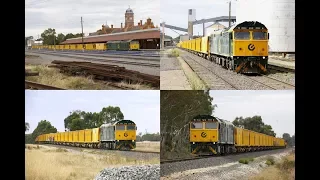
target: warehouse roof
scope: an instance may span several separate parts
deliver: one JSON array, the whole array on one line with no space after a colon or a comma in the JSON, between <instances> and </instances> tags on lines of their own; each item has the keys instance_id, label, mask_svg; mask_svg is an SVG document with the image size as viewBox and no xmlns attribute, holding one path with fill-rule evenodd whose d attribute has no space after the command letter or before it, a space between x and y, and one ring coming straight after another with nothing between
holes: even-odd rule
<instances>
[{"instance_id":1,"label":"warehouse roof","mask_svg":"<svg viewBox=\"0 0 320 180\"><path fill-rule=\"evenodd\" d=\"M141 39L145 39L160 38L160 29L158 28L151 28L153 29L148 29L142 30L132 31L116 33L99 35L83 37L83 42L86 43L104 42L116 40L124 40ZM76 38L70 38L60 44L73 44L82 43L82 38L80 37Z\"/></svg>"}]
</instances>

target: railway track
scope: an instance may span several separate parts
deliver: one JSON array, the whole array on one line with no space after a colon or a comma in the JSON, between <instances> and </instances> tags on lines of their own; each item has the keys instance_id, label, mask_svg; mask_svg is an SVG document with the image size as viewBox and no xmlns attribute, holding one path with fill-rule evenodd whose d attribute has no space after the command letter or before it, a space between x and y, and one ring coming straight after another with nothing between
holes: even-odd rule
<instances>
[{"instance_id":1,"label":"railway track","mask_svg":"<svg viewBox=\"0 0 320 180\"><path fill-rule=\"evenodd\" d=\"M64 89L52 86L42 84L26 80L25 81L25 88L28 89L46 90L67 90L65 89Z\"/></svg>"},{"instance_id":2,"label":"railway track","mask_svg":"<svg viewBox=\"0 0 320 180\"><path fill-rule=\"evenodd\" d=\"M263 75L260 76L248 77L247 78L263 85L268 87L273 90L292 89L295 89L295 86L291 84L278 80L274 78L273 78Z\"/></svg>"},{"instance_id":3,"label":"railway track","mask_svg":"<svg viewBox=\"0 0 320 180\"><path fill-rule=\"evenodd\" d=\"M269 89L274 90L291 89L295 89L294 85L287 83L271 77L264 75L251 76L239 74L235 74L221 67L209 67L217 65L204 59L196 55L186 52L182 56L185 61L191 68L207 85L211 89L230 89L228 90L250 89L253 85L260 88L256 89ZM199 62L200 60L195 58L200 58L206 63ZM245 81L240 82L244 79ZM212 63L209 65L207 64ZM207 73L210 72L210 74Z\"/></svg>"},{"instance_id":4,"label":"railway track","mask_svg":"<svg viewBox=\"0 0 320 180\"><path fill-rule=\"evenodd\" d=\"M61 54L65 54L82 55L96 57L101 57L112 58L116 57L117 58L121 58L134 59L148 61L154 61L156 62L160 60L160 55L150 54L141 54L127 53L121 54L123 53L112 53L94 52L82 52L64 51L30 51L33 53L46 53Z\"/></svg>"},{"instance_id":5,"label":"railway track","mask_svg":"<svg viewBox=\"0 0 320 180\"><path fill-rule=\"evenodd\" d=\"M273 70L279 71L280 72L291 73L295 73L295 69L284 67L279 66L270 64L268 64L268 69Z\"/></svg>"},{"instance_id":6,"label":"railway track","mask_svg":"<svg viewBox=\"0 0 320 180\"><path fill-rule=\"evenodd\" d=\"M51 53L68 54L73 54L91 56L95 56L102 57L100 56L109 57L126 58L143 60L150 61L159 61L160 55L161 54L149 53L115 53L97 52L90 52L72 51L34 51L37 52ZM32 50L31 52L33 52Z\"/></svg>"},{"instance_id":7,"label":"railway track","mask_svg":"<svg viewBox=\"0 0 320 180\"><path fill-rule=\"evenodd\" d=\"M81 147L73 146L65 145L49 144L35 144L38 145L45 145L55 147L63 147L67 149L80 149L78 150L85 149L93 150L104 151L111 151L120 152L118 151L125 152L141 153L154 154L160 154L160 152L149 151L133 150L126 151L120 150L116 150L100 149L95 148Z\"/></svg>"},{"instance_id":8,"label":"railway track","mask_svg":"<svg viewBox=\"0 0 320 180\"><path fill-rule=\"evenodd\" d=\"M52 55L61 57L65 57L81 59L86 60L92 61L96 61L112 63L120 64L135 65L139 66L154 67L160 67L160 64L147 63L137 62L130 61L114 60L103 58L97 58L83 57L88 55L76 56L71 54L69 55L65 54L49 53L38 52L35 54L41 54Z\"/></svg>"},{"instance_id":9,"label":"railway track","mask_svg":"<svg viewBox=\"0 0 320 180\"><path fill-rule=\"evenodd\" d=\"M223 157L230 156L228 157L235 156L243 154L243 155L247 155L254 152L263 152L276 150L287 149L285 148L276 148L274 149L267 149L258 151L246 152L238 152L230 154L222 155L198 155L194 157L184 158L168 159L160 159L160 164L175 163L175 162L190 161L194 160L210 158L219 157Z\"/></svg>"},{"instance_id":10,"label":"railway track","mask_svg":"<svg viewBox=\"0 0 320 180\"><path fill-rule=\"evenodd\" d=\"M205 82L209 87L211 89L233 89L237 90L238 88L231 83L227 81L220 76L216 73L207 67L197 61L192 57L189 55L184 54L182 57L189 66L195 73L199 75L201 79L205 81ZM208 76L208 74L203 74L203 69L210 72L212 74Z\"/></svg>"},{"instance_id":11,"label":"railway track","mask_svg":"<svg viewBox=\"0 0 320 180\"><path fill-rule=\"evenodd\" d=\"M149 51L144 50L136 51L102 51L96 50L84 51L84 52L80 50L55 50L57 51L51 50L47 50L43 49L41 50L35 49L33 50L26 50L26 52L57 52L72 53L89 54L89 53L92 54L109 55L119 55L130 56L135 57L133 56L139 57L137 56L146 57L159 57L160 53L160 49L159 51L155 50Z\"/></svg>"}]
</instances>

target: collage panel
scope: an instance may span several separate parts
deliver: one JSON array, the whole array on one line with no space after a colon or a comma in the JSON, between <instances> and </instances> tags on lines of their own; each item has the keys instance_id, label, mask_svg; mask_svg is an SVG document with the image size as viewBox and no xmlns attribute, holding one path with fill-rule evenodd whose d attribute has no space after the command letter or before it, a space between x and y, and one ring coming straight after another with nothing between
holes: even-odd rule
<instances>
[{"instance_id":1,"label":"collage panel","mask_svg":"<svg viewBox=\"0 0 320 180\"><path fill-rule=\"evenodd\" d=\"M99 180L232 180L237 179L242 180L295 180L295 0L214 0L210 1L174 0L96 0L84 1L66 0L44 1L26 0L25 5L25 179L82 180L92 179Z\"/></svg>"},{"instance_id":2,"label":"collage panel","mask_svg":"<svg viewBox=\"0 0 320 180\"><path fill-rule=\"evenodd\" d=\"M160 17L161 23L161 38L163 39L164 50L161 56L161 66L160 73L161 85L160 90L204 90L206 89L215 90L295 90L295 0L285 0L281 1L275 0L240 0L234 1L214 0L210 1L202 0L195 1L191 0L185 0L182 4L180 0L161 0L161 13ZM180 7L173 11L170 7Z\"/></svg>"},{"instance_id":3,"label":"collage panel","mask_svg":"<svg viewBox=\"0 0 320 180\"><path fill-rule=\"evenodd\" d=\"M104 180L127 179L156 180L160 179L160 91L149 90L133 91L128 90L126 91L54 91L49 90L45 91L30 91L26 91L25 128L25 172L26 179L52 180L85 180L89 179Z\"/></svg>"},{"instance_id":4,"label":"collage panel","mask_svg":"<svg viewBox=\"0 0 320 180\"><path fill-rule=\"evenodd\" d=\"M68 1L60 0L42 2L38 3L33 0L26 0L25 29L25 89L32 89L55 90L57 89L70 90L156 90L160 89L160 30L159 28L160 0L140 0L136 1L124 0L119 1L115 0L110 0L106 1L100 0L81 1L69 0Z\"/></svg>"},{"instance_id":5,"label":"collage panel","mask_svg":"<svg viewBox=\"0 0 320 180\"><path fill-rule=\"evenodd\" d=\"M267 90L263 91L253 90L236 91L214 90L207 91L201 90L189 91L183 90L179 91L161 90L160 99L161 106L160 117L161 146L160 155L160 171L161 179L166 180L196 180L200 179L207 180L230 180L239 179L243 180L274 179L295 179L295 95L294 90L273 91Z\"/></svg>"}]
</instances>

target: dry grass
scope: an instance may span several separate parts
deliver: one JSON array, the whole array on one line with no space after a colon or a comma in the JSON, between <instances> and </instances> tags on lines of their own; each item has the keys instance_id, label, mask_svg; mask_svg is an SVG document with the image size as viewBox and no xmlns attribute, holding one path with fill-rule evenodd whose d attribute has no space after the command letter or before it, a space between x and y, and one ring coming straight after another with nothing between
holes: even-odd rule
<instances>
[{"instance_id":1,"label":"dry grass","mask_svg":"<svg viewBox=\"0 0 320 180\"><path fill-rule=\"evenodd\" d=\"M84 90L103 90L116 89L107 85L109 84L107 83L94 81L92 76L70 76L63 74L59 72L59 69L54 68L50 68L46 65L25 65L26 70L27 69L31 69L33 71L37 71L39 72L39 76L28 76L27 75L26 80L37 82L43 84L49 85L65 89ZM127 87L135 89L152 89L151 87L143 84L135 84L129 83L122 81L124 82L114 83L120 86Z\"/></svg>"},{"instance_id":2,"label":"dry grass","mask_svg":"<svg viewBox=\"0 0 320 180\"><path fill-rule=\"evenodd\" d=\"M132 158L122 157L118 155L121 153L105 153L102 155L98 154L94 154L82 152L75 152L69 151L63 148L57 148L45 146L40 146L38 149L36 145L27 145L25 151L26 158L25 162L26 170L26 180L44 180L42 179L50 180L75 180L73 179L82 180L93 179L101 170L108 167L112 167L125 165L152 164L159 164L159 159L154 159L147 161L138 160L133 157Z\"/></svg>"},{"instance_id":3,"label":"dry grass","mask_svg":"<svg viewBox=\"0 0 320 180\"><path fill-rule=\"evenodd\" d=\"M160 152L160 143L159 141L155 142L148 141L145 141L141 142L137 142L136 144L136 148L133 150L141 151L156 152Z\"/></svg>"},{"instance_id":4,"label":"dry grass","mask_svg":"<svg viewBox=\"0 0 320 180\"><path fill-rule=\"evenodd\" d=\"M276 165L271 165L264 170L258 175L251 178L251 180L294 180L295 178L295 165L294 167L295 159L295 154L292 153L287 156L283 158L281 162L274 164Z\"/></svg>"}]
</instances>

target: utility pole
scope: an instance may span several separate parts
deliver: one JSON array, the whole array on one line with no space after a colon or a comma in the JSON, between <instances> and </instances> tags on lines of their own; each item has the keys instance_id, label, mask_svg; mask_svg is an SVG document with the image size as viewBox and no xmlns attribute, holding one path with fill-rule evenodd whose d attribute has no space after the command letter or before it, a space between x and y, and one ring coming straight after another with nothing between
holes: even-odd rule
<instances>
[{"instance_id":1,"label":"utility pole","mask_svg":"<svg viewBox=\"0 0 320 180\"><path fill-rule=\"evenodd\" d=\"M229 28L231 25L231 0L229 2Z\"/></svg>"},{"instance_id":2,"label":"utility pole","mask_svg":"<svg viewBox=\"0 0 320 180\"><path fill-rule=\"evenodd\" d=\"M56 50L55 47L55 31L53 31L53 35L54 47L54 52Z\"/></svg>"},{"instance_id":3,"label":"utility pole","mask_svg":"<svg viewBox=\"0 0 320 180\"><path fill-rule=\"evenodd\" d=\"M82 18L81 16L81 21L82 35L82 50L84 53L84 49L83 36L83 23Z\"/></svg>"},{"instance_id":4,"label":"utility pole","mask_svg":"<svg viewBox=\"0 0 320 180\"><path fill-rule=\"evenodd\" d=\"M163 22L162 25L163 32L162 37L162 47L164 50L164 43L165 33L164 29L165 30L164 26L166 25L164 23L166 22Z\"/></svg>"}]
</instances>

